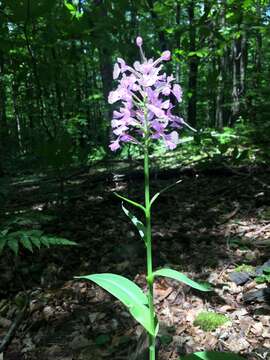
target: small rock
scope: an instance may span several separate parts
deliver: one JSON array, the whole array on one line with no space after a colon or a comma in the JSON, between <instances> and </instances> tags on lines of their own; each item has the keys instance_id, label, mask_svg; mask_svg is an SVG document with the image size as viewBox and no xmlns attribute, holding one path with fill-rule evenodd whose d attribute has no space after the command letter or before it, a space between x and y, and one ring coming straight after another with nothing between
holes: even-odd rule
<instances>
[{"instance_id":1,"label":"small rock","mask_svg":"<svg viewBox=\"0 0 270 360\"><path fill-rule=\"evenodd\" d=\"M256 291L247 292L247 293L243 295L243 301L247 303L258 301L256 302L269 302L270 300L270 288L263 288L265 289L260 289Z\"/></svg>"},{"instance_id":2,"label":"small rock","mask_svg":"<svg viewBox=\"0 0 270 360\"><path fill-rule=\"evenodd\" d=\"M245 272L231 272L229 275L231 281L232 281L237 285L244 285L250 278L250 274L249 274Z\"/></svg>"}]
</instances>

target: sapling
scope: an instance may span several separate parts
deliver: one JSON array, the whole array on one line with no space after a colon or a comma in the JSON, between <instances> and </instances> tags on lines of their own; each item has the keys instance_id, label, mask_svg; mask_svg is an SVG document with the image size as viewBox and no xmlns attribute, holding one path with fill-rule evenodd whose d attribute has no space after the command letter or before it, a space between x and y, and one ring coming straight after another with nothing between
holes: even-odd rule
<instances>
[{"instance_id":1,"label":"sapling","mask_svg":"<svg viewBox=\"0 0 270 360\"><path fill-rule=\"evenodd\" d=\"M109 104L120 103L119 109L113 112L113 118L111 124L114 138L110 145L110 150L115 151L127 143L135 144L142 149L144 156L144 203L142 204L116 193L122 201L122 209L136 227L144 243L146 249L147 271L146 278L148 290L146 294L133 282L122 276L110 273L95 274L76 277L83 279L91 280L112 294L128 307L131 314L147 331L149 339L149 360L155 360L155 341L159 328L154 306L154 279L159 276L168 277L182 282L200 291L211 291L210 284L196 282L190 279L184 274L172 269L165 268L154 271L152 261L152 248L151 215L152 206L160 194L170 187L164 189L151 197L150 193L149 162L149 151L152 144L155 140L161 140L167 148L171 150L175 149L179 141L178 131L184 126L188 126L181 117L174 114L174 107L173 102L182 102L182 91L180 85L174 83L174 77L162 71L164 61L169 61L171 57L170 51L164 51L158 59L146 59L142 46L143 42L142 37L137 37L136 41L141 57L141 62L136 61L132 67L126 64L125 60L118 58L114 66L113 77L118 83L116 90L110 92L108 98ZM141 210L144 217L144 223L136 218L128 208L126 204L131 205Z\"/></svg>"}]
</instances>

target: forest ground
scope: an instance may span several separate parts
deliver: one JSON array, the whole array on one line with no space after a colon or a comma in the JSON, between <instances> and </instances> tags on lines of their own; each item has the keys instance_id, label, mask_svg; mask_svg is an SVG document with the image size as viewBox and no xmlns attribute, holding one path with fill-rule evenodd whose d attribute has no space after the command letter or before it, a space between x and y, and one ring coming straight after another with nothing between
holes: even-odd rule
<instances>
[{"instance_id":1,"label":"forest ground","mask_svg":"<svg viewBox=\"0 0 270 360\"><path fill-rule=\"evenodd\" d=\"M4 357L5 360L26 359L82 360L91 359L143 359L144 338L141 327L135 323L125 308L116 300L92 283L73 280L73 276L98 272L112 272L129 277L146 290L144 246L132 225L122 212L119 200L113 194L114 190L137 200L142 200L143 182L141 177L114 180L103 173L94 175L84 170L66 181L64 199L57 201L59 185L54 177L42 176L38 177L8 178L9 194L4 212L23 214L29 210L53 217L41 228L46 232L78 242L78 247L43 249L33 255L25 250L21 251L15 275L13 258L11 254L1 258L0 269L1 290L0 297L0 340L4 336L19 310L14 300L23 287L27 290L30 300L28 309ZM177 172L177 170L167 178L156 176L151 180L153 193L181 178L182 182L160 197L153 209L153 237L154 267L168 266L184 272L194 279L210 281L214 286L214 292L206 294L199 293L178 282L159 277L155 285L155 305L161 324L159 360L177 360L181 354L208 349L241 353L249 360L268 359L270 350L270 302L268 297L249 298L246 294L268 288L266 284L257 284L252 278L244 286L237 286L228 275L240 264L261 265L270 259L270 204L269 169L256 168L247 172L222 170ZM230 322L211 332L206 332L193 325L196 315L204 310L210 310L228 315Z\"/></svg>"}]
</instances>

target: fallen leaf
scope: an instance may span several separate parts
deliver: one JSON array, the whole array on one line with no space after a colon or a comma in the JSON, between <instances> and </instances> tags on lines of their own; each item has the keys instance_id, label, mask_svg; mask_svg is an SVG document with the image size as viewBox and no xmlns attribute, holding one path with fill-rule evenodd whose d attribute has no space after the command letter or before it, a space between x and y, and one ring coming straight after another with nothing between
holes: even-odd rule
<instances>
[{"instance_id":1,"label":"fallen leaf","mask_svg":"<svg viewBox=\"0 0 270 360\"><path fill-rule=\"evenodd\" d=\"M230 351L237 353L238 353L241 351L247 350L248 349L250 345L249 342L242 337L240 336L237 336L233 337L226 342L226 345Z\"/></svg>"},{"instance_id":2,"label":"fallen leaf","mask_svg":"<svg viewBox=\"0 0 270 360\"><path fill-rule=\"evenodd\" d=\"M253 324L250 330L253 334L257 336L261 336L263 333L264 329L262 323L258 322L257 322Z\"/></svg>"}]
</instances>

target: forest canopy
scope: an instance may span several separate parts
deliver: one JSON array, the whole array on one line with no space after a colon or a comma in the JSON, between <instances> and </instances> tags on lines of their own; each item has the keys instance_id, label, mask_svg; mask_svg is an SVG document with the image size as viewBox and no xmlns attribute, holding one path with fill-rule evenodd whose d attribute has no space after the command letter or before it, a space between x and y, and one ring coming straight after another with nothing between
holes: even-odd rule
<instances>
[{"instance_id":1,"label":"forest canopy","mask_svg":"<svg viewBox=\"0 0 270 360\"><path fill-rule=\"evenodd\" d=\"M268 141L270 104L269 98L270 56L269 2L265 0L198 1L194 0L175 1L133 0L102 1L78 0L47 0L1 0L0 5L0 158L3 169L12 159L23 160L25 167L28 162L49 166L53 164L76 163L106 156L108 149L111 117L112 111L107 103L108 93L113 87L112 70L117 57L125 58L131 65L139 58L134 45L137 34L145 39L145 50L149 57L157 57L161 51L169 49L173 58L166 66L167 73L175 73L176 81L183 87L183 101L177 109L189 124L203 133L210 129L227 130L232 135L230 128L238 126L237 134L247 135L244 140L259 147L265 158Z\"/></svg>"}]
</instances>

